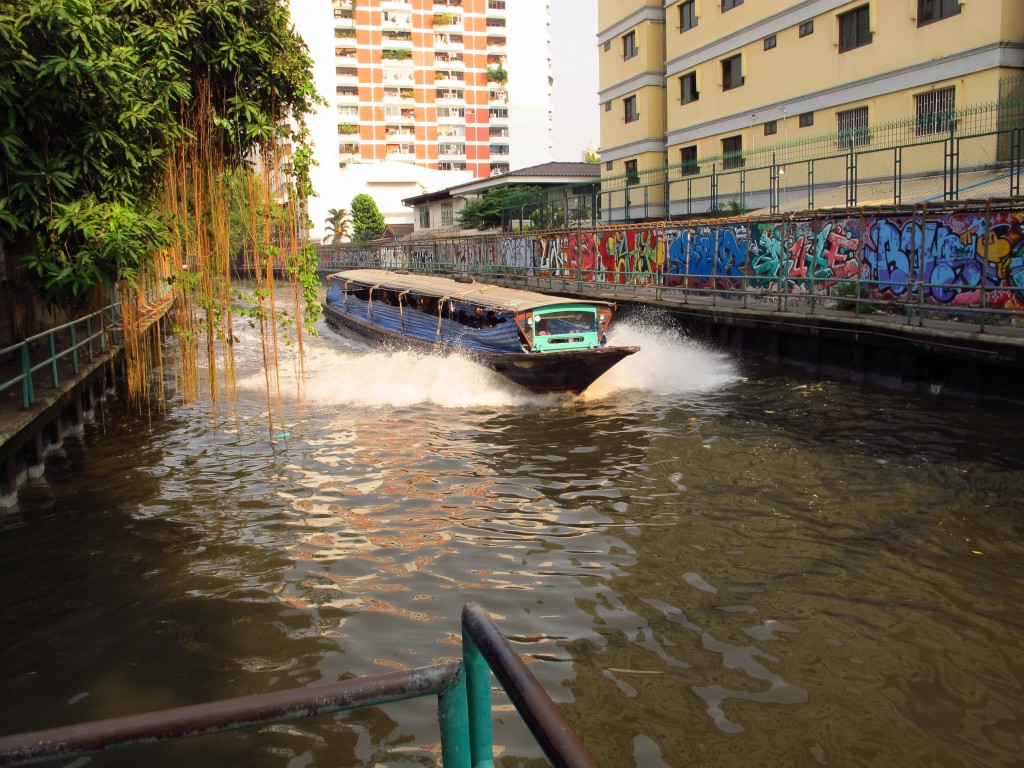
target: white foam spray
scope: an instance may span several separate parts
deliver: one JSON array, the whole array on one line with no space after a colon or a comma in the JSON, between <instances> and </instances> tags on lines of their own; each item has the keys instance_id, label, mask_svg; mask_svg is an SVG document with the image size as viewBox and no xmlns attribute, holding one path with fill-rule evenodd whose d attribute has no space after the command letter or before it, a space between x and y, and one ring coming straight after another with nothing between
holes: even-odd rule
<instances>
[{"instance_id":1,"label":"white foam spray","mask_svg":"<svg viewBox=\"0 0 1024 768\"><path fill-rule=\"evenodd\" d=\"M307 340L305 347L306 376L302 386L304 402L315 405L351 405L367 407L405 407L418 404L431 404L446 408L556 407L570 399L564 395L540 395L528 391L460 354L427 354L401 349L389 350L366 345L325 327L320 337ZM734 360L685 339L676 328L658 317L626 321L614 327L609 343L640 346L640 351L620 362L577 398L585 402L611 397L628 390L665 395L683 394L727 386L741 378ZM237 384L240 391L263 392L266 380L257 360L252 360L255 369L238 360ZM295 391L296 366L283 361L280 367L282 395Z\"/></svg>"}]
</instances>

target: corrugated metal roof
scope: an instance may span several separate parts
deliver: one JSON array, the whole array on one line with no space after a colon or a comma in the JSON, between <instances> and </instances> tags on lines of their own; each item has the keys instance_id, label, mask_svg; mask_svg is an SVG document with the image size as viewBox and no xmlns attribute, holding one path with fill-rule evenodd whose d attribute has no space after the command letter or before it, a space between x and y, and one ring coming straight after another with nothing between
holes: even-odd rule
<instances>
[{"instance_id":1,"label":"corrugated metal roof","mask_svg":"<svg viewBox=\"0 0 1024 768\"><path fill-rule=\"evenodd\" d=\"M392 290L407 291L422 295L455 299L470 304L491 308L502 308L515 311L521 311L559 304L578 304L611 306L608 302L557 297L529 291L476 282L465 283L449 278L413 274L380 269L353 269L332 274L329 278L341 281L350 281L361 285L385 288Z\"/></svg>"}]
</instances>

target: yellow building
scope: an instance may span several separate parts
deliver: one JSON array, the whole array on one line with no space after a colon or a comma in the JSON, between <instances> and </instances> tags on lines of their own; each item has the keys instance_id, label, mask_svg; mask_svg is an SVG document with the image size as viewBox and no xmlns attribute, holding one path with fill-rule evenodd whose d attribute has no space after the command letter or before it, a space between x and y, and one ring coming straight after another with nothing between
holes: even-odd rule
<instances>
[{"instance_id":1,"label":"yellow building","mask_svg":"<svg viewBox=\"0 0 1024 768\"><path fill-rule=\"evenodd\" d=\"M1024 69L1024 17L1021 0L681 0L660 3L599 0L601 155L606 179L658 167L677 166L676 177L745 167L752 151L793 146L806 139L827 136L835 149L837 142L861 150L877 139L872 127L908 120L917 136L947 133L954 127L950 113L1000 100L1000 82Z\"/></svg>"}]
</instances>

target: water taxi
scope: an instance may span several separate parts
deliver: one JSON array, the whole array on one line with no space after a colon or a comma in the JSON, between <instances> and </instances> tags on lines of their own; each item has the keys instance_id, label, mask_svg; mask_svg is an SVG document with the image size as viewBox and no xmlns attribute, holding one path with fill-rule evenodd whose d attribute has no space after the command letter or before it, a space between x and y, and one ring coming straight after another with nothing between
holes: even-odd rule
<instances>
[{"instance_id":1,"label":"water taxi","mask_svg":"<svg viewBox=\"0 0 1024 768\"><path fill-rule=\"evenodd\" d=\"M462 352L532 392L580 393L619 361L639 350L637 346L612 346L607 343L607 330L614 313L614 303L568 298L477 282L469 276L451 278L413 274L403 270L353 269L330 275L323 309L326 321L334 327L344 328L372 341L398 344L416 349Z\"/></svg>"}]
</instances>

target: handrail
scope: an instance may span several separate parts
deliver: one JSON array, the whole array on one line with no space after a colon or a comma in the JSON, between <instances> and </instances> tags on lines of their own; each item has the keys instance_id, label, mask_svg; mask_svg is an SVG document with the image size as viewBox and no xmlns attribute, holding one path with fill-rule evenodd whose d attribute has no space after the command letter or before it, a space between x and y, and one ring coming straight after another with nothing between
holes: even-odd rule
<instances>
[{"instance_id":1,"label":"handrail","mask_svg":"<svg viewBox=\"0 0 1024 768\"><path fill-rule=\"evenodd\" d=\"M27 409L36 402L33 374L49 367L51 383L54 388L61 386L58 363L61 359L70 356L72 372L77 375L79 367L78 352L84 348L90 361L94 359L94 342L98 341L101 352L106 351L108 344L108 334L113 325L107 320L107 313L115 310L120 304L112 303L104 308L34 335L0 350L0 362L8 355L18 355L17 364L20 368L20 373L7 381L0 381L0 392L21 383L22 387L22 408ZM45 356L36 362L32 362L32 347L38 341L45 341ZM68 331L68 342L58 348L56 335L63 331ZM80 339L76 329L82 325L86 328L84 335ZM99 328L93 331L93 321L99 317Z\"/></svg>"},{"instance_id":2,"label":"handrail","mask_svg":"<svg viewBox=\"0 0 1024 768\"><path fill-rule=\"evenodd\" d=\"M446 710L459 703L445 700L463 685L461 663L454 662L282 691L265 693L14 735L0 738L0 766L21 766L56 758L117 749L171 739L188 737L268 724L431 695L437 695L443 725ZM457 737L442 728L442 752L445 765L459 765Z\"/></svg>"},{"instance_id":3,"label":"handrail","mask_svg":"<svg viewBox=\"0 0 1024 768\"><path fill-rule=\"evenodd\" d=\"M517 654L486 611L479 604L469 603L463 607L463 650L467 673L467 692L471 713L483 710L490 711L490 690L488 668L493 672L540 746L556 768L598 768L598 764L545 691ZM490 751L490 719L485 730L471 731L471 750L473 757L473 768L492 765ZM478 740L487 744L486 753Z\"/></svg>"},{"instance_id":4,"label":"handrail","mask_svg":"<svg viewBox=\"0 0 1024 768\"><path fill-rule=\"evenodd\" d=\"M0 767L26 765L48 760L257 726L435 695L437 696L443 768L493 768L491 685L490 674L492 670L546 755L556 768L599 768L597 763L485 610L477 603L468 603L462 613L464 660L336 682L242 697L0 737Z\"/></svg>"}]
</instances>

